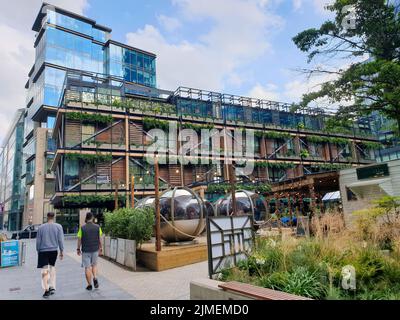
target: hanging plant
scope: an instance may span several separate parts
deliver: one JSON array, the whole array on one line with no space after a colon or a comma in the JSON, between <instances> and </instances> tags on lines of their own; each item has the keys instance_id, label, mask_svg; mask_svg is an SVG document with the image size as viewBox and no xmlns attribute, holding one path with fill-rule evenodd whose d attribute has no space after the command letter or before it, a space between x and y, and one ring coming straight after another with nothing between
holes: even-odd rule
<instances>
[{"instance_id":1,"label":"hanging plant","mask_svg":"<svg viewBox=\"0 0 400 320\"><path fill-rule=\"evenodd\" d=\"M378 150L382 148L382 144L378 142L362 142L362 144L361 144L364 149L369 150Z\"/></svg>"},{"instance_id":2,"label":"hanging plant","mask_svg":"<svg viewBox=\"0 0 400 320\"><path fill-rule=\"evenodd\" d=\"M308 150L304 149L303 148L300 152L300 157L303 158L308 158L310 155Z\"/></svg>"},{"instance_id":3,"label":"hanging plant","mask_svg":"<svg viewBox=\"0 0 400 320\"><path fill-rule=\"evenodd\" d=\"M156 129L161 129L165 131L168 131L169 129L169 121L161 120L159 120L155 118L144 117L143 120L144 129L147 131L147 130Z\"/></svg>"},{"instance_id":4,"label":"hanging plant","mask_svg":"<svg viewBox=\"0 0 400 320\"><path fill-rule=\"evenodd\" d=\"M115 195L67 195L62 198L63 207L64 206L74 206L83 208L88 207L90 207L94 205L102 205L115 201ZM125 203L126 199L126 195L118 195L118 201L121 203Z\"/></svg>"},{"instance_id":5,"label":"hanging plant","mask_svg":"<svg viewBox=\"0 0 400 320\"><path fill-rule=\"evenodd\" d=\"M291 137L291 136L289 133L273 131L255 131L255 133L254 133L256 137L263 137L267 139L287 139Z\"/></svg>"},{"instance_id":6,"label":"hanging plant","mask_svg":"<svg viewBox=\"0 0 400 320\"><path fill-rule=\"evenodd\" d=\"M75 120L84 122L89 123L99 123L108 124L112 123L113 119L111 115L92 114L88 113L78 112L69 112L67 113L66 114L66 118L69 120Z\"/></svg>"},{"instance_id":7,"label":"hanging plant","mask_svg":"<svg viewBox=\"0 0 400 320\"><path fill-rule=\"evenodd\" d=\"M203 129L211 130L215 127L214 126L213 124L197 124L187 123L183 123L182 126L183 129L191 129L197 132L199 132Z\"/></svg>"},{"instance_id":8,"label":"hanging plant","mask_svg":"<svg viewBox=\"0 0 400 320\"><path fill-rule=\"evenodd\" d=\"M315 164L310 166L313 168L329 171L336 171L348 168L352 167L351 166L350 164L346 164L330 163L326 163L322 164Z\"/></svg>"},{"instance_id":9,"label":"hanging plant","mask_svg":"<svg viewBox=\"0 0 400 320\"><path fill-rule=\"evenodd\" d=\"M275 168L285 170L283 169L288 169L295 168L296 165L294 163L290 162L273 162L261 161L259 162L255 162L255 167L264 168Z\"/></svg>"},{"instance_id":10,"label":"hanging plant","mask_svg":"<svg viewBox=\"0 0 400 320\"><path fill-rule=\"evenodd\" d=\"M307 140L312 143L330 143L340 145L345 145L350 143L350 139L337 137L332 137L322 136L310 135L312 136L307 136Z\"/></svg>"},{"instance_id":11,"label":"hanging plant","mask_svg":"<svg viewBox=\"0 0 400 320\"><path fill-rule=\"evenodd\" d=\"M66 155L65 153L65 158L72 161L77 160L86 164L96 165L97 163L110 162L112 161L112 155L110 154L98 154L100 153L95 154L91 154L73 153L67 153Z\"/></svg>"},{"instance_id":12,"label":"hanging plant","mask_svg":"<svg viewBox=\"0 0 400 320\"><path fill-rule=\"evenodd\" d=\"M239 183L235 184L235 190L244 190L262 193L266 193L271 191L271 187L269 184L265 183L260 184L244 183ZM227 193L231 191L231 185L227 183L221 183L219 184L212 184L208 185L206 192L209 193L214 193L223 194Z\"/></svg>"}]
</instances>

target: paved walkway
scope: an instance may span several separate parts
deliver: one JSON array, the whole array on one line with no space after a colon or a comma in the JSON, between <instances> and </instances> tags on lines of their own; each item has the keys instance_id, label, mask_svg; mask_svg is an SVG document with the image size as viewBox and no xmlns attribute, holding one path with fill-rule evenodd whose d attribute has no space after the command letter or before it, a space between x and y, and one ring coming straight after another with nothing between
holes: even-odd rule
<instances>
[{"instance_id":1,"label":"paved walkway","mask_svg":"<svg viewBox=\"0 0 400 320\"><path fill-rule=\"evenodd\" d=\"M141 267L135 272L124 269L113 263L101 258L99 260L99 276L100 288L91 292L84 290L86 284L80 262L80 258L75 254L76 241L70 239L65 241L65 253L63 261L57 261L57 293L49 299L91 300L96 299L118 300L145 299L161 299L170 300L189 299L189 288L191 279L207 278L207 262L203 262L160 272L153 272ZM42 292L40 275L40 271L36 267L37 259L34 240L28 240L27 245L27 253L25 266L0 269L0 299L41 299Z\"/></svg>"}]
</instances>

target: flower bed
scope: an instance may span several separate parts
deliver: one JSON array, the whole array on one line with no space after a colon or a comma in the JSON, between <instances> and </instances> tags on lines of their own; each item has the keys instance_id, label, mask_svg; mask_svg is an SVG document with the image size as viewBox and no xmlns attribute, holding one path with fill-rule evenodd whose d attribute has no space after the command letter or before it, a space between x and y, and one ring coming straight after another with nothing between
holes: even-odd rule
<instances>
[{"instance_id":1,"label":"flower bed","mask_svg":"<svg viewBox=\"0 0 400 320\"><path fill-rule=\"evenodd\" d=\"M383 228L388 228L387 224L381 224L374 230L366 230L364 224L359 224L355 230L337 230L326 234L326 228L314 228L315 234L314 238L287 238L283 241L276 238L258 238L254 252L249 257L247 261L240 262L237 267L223 271L219 277L224 281L238 281L315 299L352 299L361 300L384 299L400 299L400 239L397 233L388 233L392 235L390 250L384 247L387 237L382 237ZM355 286L347 287L343 283L346 270L349 270L348 265L355 270ZM374 226L376 222L369 221L368 227ZM398 229L398 225L391 226Z\"/></svg>"}]
</instances>

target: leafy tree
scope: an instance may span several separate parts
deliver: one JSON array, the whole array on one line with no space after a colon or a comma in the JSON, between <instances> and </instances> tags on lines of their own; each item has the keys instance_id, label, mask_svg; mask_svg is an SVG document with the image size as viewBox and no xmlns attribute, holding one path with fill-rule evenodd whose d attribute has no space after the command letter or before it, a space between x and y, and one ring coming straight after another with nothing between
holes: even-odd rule
<instances>
[{"instance_id":1,"label":"leafy tree","mask_svg":"<svg viewBox=\"0 0 400 320\"><path fill-rule=\"evenodd\" d=\"M305 70L309 75L320 74L329 74L333 76L330 80L324 82L319 90L304 95L299 107L306 107L312 102L320 98L328 98L329 103L339 103L337 117L344 119L361 115L368 115L375 111L379 111L389 118L395 120L400 131L400 17L397 8L386 0L337 0L326 8L335 14L335 19L324 22L318 29L314 28L303 31L294 37L293 41L300 50L308 54L308 62L314 61L318 58L343 59L348 63L348 67L341 69L318 68ZM352 9L350 14L348 10L349 5Z\"/></svg>"}]
</instances>

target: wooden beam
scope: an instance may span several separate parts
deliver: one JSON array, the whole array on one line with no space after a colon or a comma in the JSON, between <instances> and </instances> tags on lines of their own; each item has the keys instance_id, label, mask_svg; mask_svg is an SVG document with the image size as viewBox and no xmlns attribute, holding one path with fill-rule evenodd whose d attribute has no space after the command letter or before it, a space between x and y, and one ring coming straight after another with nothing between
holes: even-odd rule
<instances>
[{"instance_id":1,"label":"wooden beam","mask_svg":"<svg viewBox=\"0 0 400 320\"><path fill-rule=\"evenodd\" d=\"M155 173L155 179L154 183L155 187L155 203L156 223L156 251L161 251L161 241L160 220L160 213L159 192L159 168L157 155L156 155L154 163Z\"/></svg>"}]
</instances>

